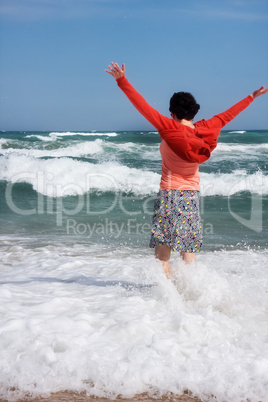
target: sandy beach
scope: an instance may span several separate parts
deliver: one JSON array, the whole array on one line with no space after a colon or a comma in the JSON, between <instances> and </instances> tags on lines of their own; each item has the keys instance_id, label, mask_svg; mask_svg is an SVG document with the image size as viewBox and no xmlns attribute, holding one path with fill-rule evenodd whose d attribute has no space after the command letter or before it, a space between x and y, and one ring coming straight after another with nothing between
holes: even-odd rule
<instances>
[{"instance_id":1,"label":"sandy beach","mask_svg":"<svg viewBox=\"0 0 268 402\"><path fill-rule=\"evenodd\" d=\"M120 398L113 399L105 398L99 398L92 396L88 396L83 394L79 394L65 391L67 392L60 392L53 394L47 398L36 398L32 399L30 398L22 399L16 402L36 402L40 401L57 402L62 402L66 401L71 402L71 401L82 402L106 402L110 401L129 402L140 402L138 401L147 402L202 402L201 400L195 397L191 397L190 395L186 394L179 396L173 396L158 398L153 398L146 395L138 395L133 398L128 399Z\"/></svg>"}]
</instances>

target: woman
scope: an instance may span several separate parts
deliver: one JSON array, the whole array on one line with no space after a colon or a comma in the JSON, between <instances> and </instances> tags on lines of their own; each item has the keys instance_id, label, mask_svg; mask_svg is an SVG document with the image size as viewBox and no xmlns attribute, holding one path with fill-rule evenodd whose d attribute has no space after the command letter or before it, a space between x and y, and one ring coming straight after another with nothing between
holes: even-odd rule
<instances>
[{"instance_id":1,"label":"woman","mask_svg":"<svg viewBox=\"0 0 268 402\"><path fill-rule=\"evenodd\" d=\"M116 62L105 71L116 79L118 85L137 109L158 131L162 139L160 150L162 158L162 173L159 192L155 200L150 246L154 248L156 257L161 260L167 277L171 276L169 262L171 249L179 251L184 261L189 264L195 261L195 253L200 251L202 244L202 236L199 209L200 190L199 185L199 164L207 160L212 152L216 147L221 128L243 110L257 97L266 93L268 89L263 86L226 111L208 120L202 120L195 123L192 122L200 107L191 94L183 92L174 93L170 101L171 119L164 116L151 107L137 91L133 88L125 77L125 67L123 63L122 70Z\"/></svg>"}]
</instances>

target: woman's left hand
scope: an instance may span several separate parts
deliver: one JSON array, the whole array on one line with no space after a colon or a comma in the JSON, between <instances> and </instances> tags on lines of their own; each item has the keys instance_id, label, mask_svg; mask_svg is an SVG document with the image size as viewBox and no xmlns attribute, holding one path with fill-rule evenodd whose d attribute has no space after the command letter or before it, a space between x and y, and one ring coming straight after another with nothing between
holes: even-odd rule
<instances>
[{"instance_id":1,"label":"woman's left hand","mask_svg":"<svg viewBox=\"0 0 268 402\"><path fill-rule=\"evenodd\" d=\"M254 99L259 96L266 94L268 91L268 86L266 89L263 85L262 87L254 91L251 95L253 98Z\"/></svg>"},{"instance_id":2,"label":"woman's left hand","mask_svg":"<svg viewBox=\"0 0 268 402\"><path fill-rule=\"evenodd\" d=\"M124 76L125 74L125 64L122 64L122 70L117 63L113 63L112 61L111 66L112 64L112 68L109 64L108 67L110 70L111 71L105 70L105 72L106 72L114 77L116 80Z\"/></svg>"}]
</instances>

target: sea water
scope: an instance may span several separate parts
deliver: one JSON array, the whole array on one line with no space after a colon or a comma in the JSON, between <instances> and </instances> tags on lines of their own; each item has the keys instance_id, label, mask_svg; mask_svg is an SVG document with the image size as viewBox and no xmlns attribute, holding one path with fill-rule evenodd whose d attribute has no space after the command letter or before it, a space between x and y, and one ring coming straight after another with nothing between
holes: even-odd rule
<instances>
[{"instance_id":1,"label":"sea water","mask_svg":"<svg viewBox=\"0 0 268 402\"><path fill-rule=\"evenodd\" d=\"M160 141L157 132L0 132L0 201L1 223L0 232L1 252L0 275L0 398L14 401L27 395L47 396L52 392L66 390L113 398L119 395L126 397L147 393L153 397L171 394L180 394L187 390L202 399L232 402L268 400L268 272L268 175L267 168L268 142L267 131L226 131L221 134L220 141L210 160L200 166L201 194L200 210L203 228L204 244L196 265L186 266L174 251L171 258L172 281L166 279L159 261L155 260L152 250L148 248L153 202L159 186L161 170Z\"/></svg>"}]
</instances>

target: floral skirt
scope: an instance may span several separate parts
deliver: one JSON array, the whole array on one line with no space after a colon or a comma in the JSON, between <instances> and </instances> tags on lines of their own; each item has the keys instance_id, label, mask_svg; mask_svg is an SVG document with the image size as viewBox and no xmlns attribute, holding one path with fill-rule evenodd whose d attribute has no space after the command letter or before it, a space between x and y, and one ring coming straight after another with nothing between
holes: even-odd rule
<instances>
[{"instance_id":1,"label":"floral skirt","mask_svg":"<svg viewBox=\"0 0 268 402\"><path fill-rule=\"evenodd\" d=\"M159 245L167 245L172 249L177 251L194 253L199 252L202 245L202 229L199 211L199 203L200 195L199 191L193 190L160 190L155 200L150 243L150 247L153 248Z\"/></svg>"}]
</instances>

